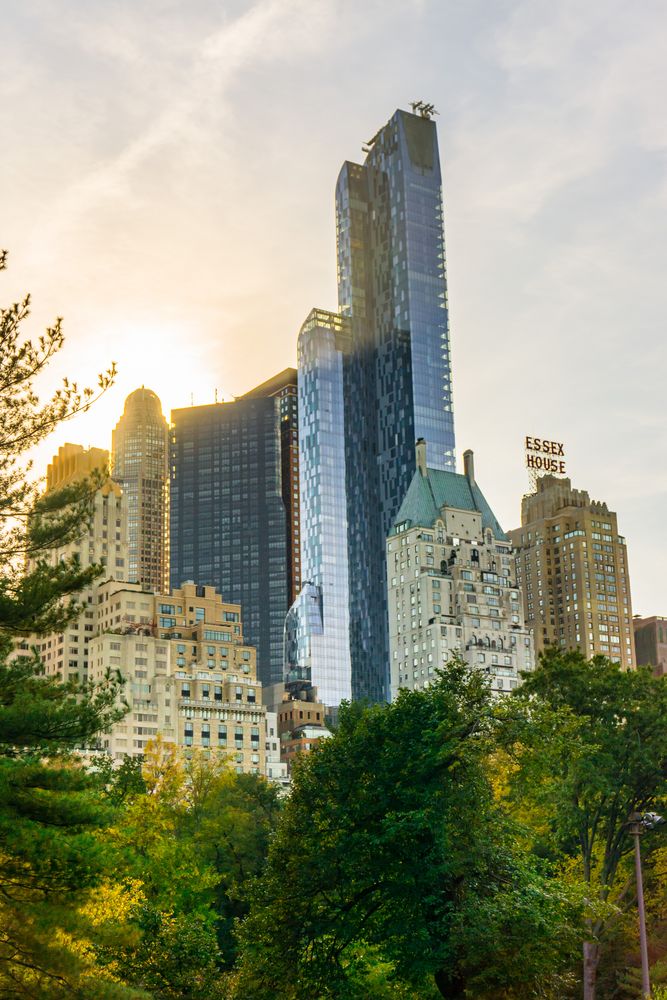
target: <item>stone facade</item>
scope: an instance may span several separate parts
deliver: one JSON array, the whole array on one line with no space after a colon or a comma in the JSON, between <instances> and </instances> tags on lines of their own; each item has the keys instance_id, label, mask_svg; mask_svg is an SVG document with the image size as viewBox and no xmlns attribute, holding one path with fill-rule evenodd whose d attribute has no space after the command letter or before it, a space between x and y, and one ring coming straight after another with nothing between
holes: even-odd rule
<instances>
[{"instance_id":1,"label":"stone facade","mask_svg":"<svg viewBox=\"0 0 667 1000\"><path fill-rule=\"evenodd\" d=\"M472 666L487 673L492 691L503 694L520 684L519 673L535 666L531 632L525 625L521 595L515 577L511 545L475 482L472 452L466 452L466 475L427 468L424 442L417 443L417 471L387 542L387 571L392 699L401 688L422 689L434 681L437 672L455 653L460 655Z\"/></svg>"},{"instance_id":2,"label":"stone facade","mask_svg":"<svg viewBox=\"0 0 667 1000\"><path fill-rule=\"evenodd\" d=\"M537 492L522 497L521 526L509 532L516 554L517 581L522 591L527 625L533 629L537 654L551 646L569 649L579 648L587 658L602 653L629 670L635 667L630 586L625 539L618 532L617 516L604 502L592 501L586 491L573 489L569 479L546 475L537 479Z\"/></svg>"}]
</instances>

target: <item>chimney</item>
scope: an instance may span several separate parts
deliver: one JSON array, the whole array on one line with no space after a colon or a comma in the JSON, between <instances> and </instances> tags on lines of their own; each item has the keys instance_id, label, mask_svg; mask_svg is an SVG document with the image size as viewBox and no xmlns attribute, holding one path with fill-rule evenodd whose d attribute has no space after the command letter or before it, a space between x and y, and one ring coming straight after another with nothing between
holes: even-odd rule
<instances>
[{"instance_id":1,"label":"chimney","mask_svg":"<svg viewBox=\"0 0 667 1000\"><path fill-rule=\"evenodd\" d=\"M472 450L468 449L463 453L464 467L464 473L466 477L471 485L475 484L474 463L474 455Z\"/></svg>"},{"instance_id":2,"label":"chimney","mask_svg":"<svg viewBox=\"0 0 667 1000\"><path fill-rule=\"evenodd\" d=\"M424 438L418 438L415 446L416 460L416 464L417 468L423 477L427 477L428 475L426 453L426 442Z\"/></svg>"}]
</instances>

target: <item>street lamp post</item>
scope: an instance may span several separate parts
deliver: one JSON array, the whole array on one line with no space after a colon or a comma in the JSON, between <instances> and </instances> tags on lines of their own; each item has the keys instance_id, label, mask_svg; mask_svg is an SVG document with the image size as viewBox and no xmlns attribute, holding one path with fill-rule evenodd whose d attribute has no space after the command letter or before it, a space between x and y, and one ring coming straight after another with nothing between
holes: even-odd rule
<instances>
[{"instance_id":1,"label":"street lamp post","mask_svg":"<svg viewBox=\"0 0 667 1000\"><path fill-rule=\"evenodd\" d=\"M648 952L646 931L645 910L640 848L640 836L644 829L643 815L634 812L630 817L628 825L629 831L634 839L637 903L638 911L640 947L642 974L642 994L643 1000L650 1000L651 992L649 973Z\"/></svg>"},{"instance_id":2,"label":"street lamp post","mask_svg":"<svg viewBox=\"0 0 667 1000\"><path fill-rule=\"evenodd\" d=\"M640 846L640 836L647 830L663 822L663 818L654 813L632 813L629 818L627 825L628 830L634 839L637 903L638 911L640 947L642 974L642 1000L650 1000L651 995L645 913Z\"/></svg>"}]
</instances>

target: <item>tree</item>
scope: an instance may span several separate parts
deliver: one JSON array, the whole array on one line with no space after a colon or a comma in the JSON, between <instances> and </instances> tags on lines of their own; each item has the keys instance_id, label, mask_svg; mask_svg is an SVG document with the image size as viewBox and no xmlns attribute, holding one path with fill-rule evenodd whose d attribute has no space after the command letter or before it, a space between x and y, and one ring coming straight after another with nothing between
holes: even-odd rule
<instances>
[{"instance_id":1,"label":"tree","mask_svg":"<svg viewBox=\"0 0 667 1000\"><path fill-rule=\"evenodd\" d=\"M194 759L194 783L191 779L191 764L179 749L159 738L147 746L140 783L128 765L126 777L132 779L123 796L121 819L108 834L117 856L117 882L134 888L134 904L128 914L129 923L136 930L135 936L95 948L96 962L137 988L148 990L155 1000L214 1000L224 994L219 971L221 963L216 931L215 893L219 878L210 860L191 835L192 812L199 807L203 788L209 786L219 772L215 759L208 770L202 760ZM111 796L117 797L117 778L113 778Z\"/></svg>"},{"instance_id":2,"label":"tree","mask_svg":"<svg viewBox=\"0 0 667 1000\"><path fill-rule=\"evenodd\" d=\"M523 719L510 729L509 751L514 762L510 799L532 823L534 850L552 858L582 882L586 889L587 907L583 930L583 979L585 1000L594 1000L601 950L628 906L634 903L634 875L629 857L633 845L627 829L628 817L634 812L660 811L667 791L667 687L662 679L654 678L649 667L626 672L602 656L587 662L581 653L552 650L542 657L539 669L525 676L523 685L514 693L513 702L524 709ZM658 833L649 833L643 838L642 849L647 856L660 841Z\"/></svg>"},{"instance_id":3,"label":"tree","mask_svg":"<svg viewBox=\"0 0 667 1000\"><path fill-rule=\"evenodd\" d=\"M78 593L100 570L95 566L83 572L76 558L51 566L46 557L53 546L65 544L80 534L90 511L92 498L99 483L97 477L41 496L39 482L31 479L32 463L26 460L26 453L48 435L59 423L87 410L112 383L116 372L114 364L98 376L97 390L79 385L64 377L61 387L46 402L39 400L34 384L64 344L61 318L34 342L23 335L22 326L29 314L30 296L0 311L0 631L11 634L45 633L60 628L79 611L76 601L63 602L63 598ZM7 253L0 250L0 271L6 268ZM26 573L26 562L31 559L31 572Z\"/></svg>"},{"instance_id":4,"label":"tree","mask_svg":"<svg viewBox=\"0 0 667 1000\"><path fill-rule=\"evenodd\" d=\"M366 995L359 991L359 957L367 951L384 966L384 978L416 998L432 996L435 989L450 1000L466 996L503 998L544 995L563 963L569 903L556 880L550 883L539 865L515 851L513 831L495 803L487 770L497 719L486 680L457 660L440 673L435 685L419 692L403 691L392 705L364 708L357 704L342 708L338 732L299 762L294 772L293 787L270 847L267 871L257 882L249 917L241 927L242 959L237 995L246 998L345 998Z\"/></svg>"},{"instance_id":5,"label":"tree","mask_svg":"<svg viewBox=\"0 0 667 1000\"><path fill-rule=\"evenodd\" d=\"M236 922L245 918L249 909L248 891L253 879L261 873L266 863L269 842L276 828L280 813L280 803L277 788L260 775L235 773L224 758L210 759L195 751L186 764L187 810L182 817L181 836L191 840L198 854L216 873L215 902L217 934L221 965L228 970L234 966L237 955L237 945L233 930Z\"/></svg>"},{"instance_id":6,"label":"tree","mask_svg":"<svg viewBox=\"0 0 667 1000\"><path fill-rule=\"evenodd\" d=\"M46 677L36 653L14 658L13 636L60 626L79 610L72 597L95 570L82 572L76 561L49 567L43 555L54 541L77 536L86 513L88 486L39 499L36 484L28 482L23 455L61 420L88 408L96 393L66 382L45 405L39 402L32 383L63 343L60 320L35 344L21 337L20 325L28 314L28 299L0 312L0 997L104 997L136 995L94 969L74 944L94 930L84 911L88 890L103 880L108 871L109 857L96 831L110 819L82 766L67 755L72 748L85 745L123 713L117 706L120 681L112 674L98 687ZM113 377L113 367L99 379L99 392L104 391ZM24 571L27 556L35 562L31 572ZM5 266L6 254L0 254L0 270Z\"/></svg>"}]
</instances>

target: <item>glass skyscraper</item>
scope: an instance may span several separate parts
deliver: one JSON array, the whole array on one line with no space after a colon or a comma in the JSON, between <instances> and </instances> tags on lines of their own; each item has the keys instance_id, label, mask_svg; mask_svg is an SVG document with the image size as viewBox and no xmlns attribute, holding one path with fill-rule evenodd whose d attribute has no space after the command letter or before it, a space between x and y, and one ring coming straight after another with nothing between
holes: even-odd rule
<instances>
[{"instance_id":1,"label":"glass skyscraper","mask_svg":"<svg viewBox=\"0 0 667 1000\"><path fill-rule=\"evenodd\" d=\"M304 584L286 619L285 656L287 678L308 679L317 688L319 698L325 705L334 706L351 697L351 673L350 669L347 552L347 527L345 489L345 448L343 382L343 353L349 345L349 323L339 315L314 308L303 324L298 339L298 401L301 515L301 567Z\"/></svg>"},{"instance_id":2,"label":"glass skyscraper","mask_svg":"<svg viewBox=\"0 0 667 1000\"><path fill-rule=\"evenodd\" d=\"M436 129L428 113L412 114L399 109L368 143L365 164L344 163L336 187L336 208L339 310L349 323L349 349L343 357L351 673L353 697L377 701L389 698L389 662L386 583L385 540L415 471L415 441L422 437L429 443L429 464L436 469L455 470L446 268L440 165Z\"/></svg>"},{"instance_id":3,"label":"glass skyscraper","mask_svg":"<svg viewBox=\"0 0 667 1000\"><path fill-rule=\"evenodd\" d=\"M281 400L278 396L248 397L230 402L172 410L171 459L171 588L178 588L188 579L200 585L214 585L225 601L242 605L245 641L257 648L258 676L264 686L283 680L283 637L285 617L289 604L287 515L283 498L280 424Z\"/></svg>"}]
</instances>

